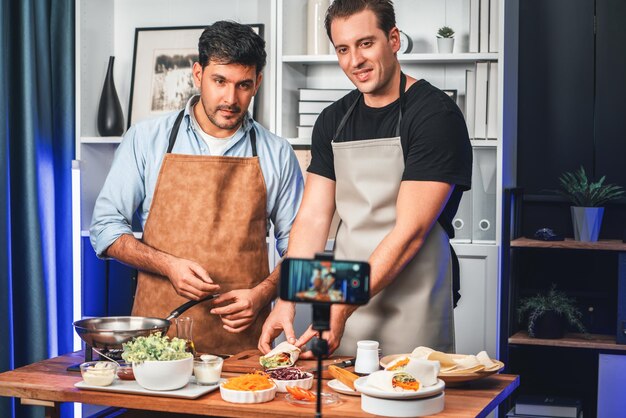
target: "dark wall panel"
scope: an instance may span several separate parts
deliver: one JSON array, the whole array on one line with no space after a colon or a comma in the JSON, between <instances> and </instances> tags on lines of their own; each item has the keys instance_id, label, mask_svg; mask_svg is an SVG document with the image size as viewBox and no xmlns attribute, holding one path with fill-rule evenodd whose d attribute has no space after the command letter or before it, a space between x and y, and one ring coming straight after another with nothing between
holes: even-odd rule
<instances>
[{"instance_id":1,"label":"dark wall panel","mask_svg":"<svg viewBox=\"0 0 626 418\"><path fill-rule=\"evenodd\" d=\"M591 169L592 163L593 115L593 51L594 47L593 24L593 0L524 0L520 2L518 136L518 185L531 194L544 193L546 188L556 188L558 176L564 171L572 170L582 163Z\"/></svg>"}]
</instances>

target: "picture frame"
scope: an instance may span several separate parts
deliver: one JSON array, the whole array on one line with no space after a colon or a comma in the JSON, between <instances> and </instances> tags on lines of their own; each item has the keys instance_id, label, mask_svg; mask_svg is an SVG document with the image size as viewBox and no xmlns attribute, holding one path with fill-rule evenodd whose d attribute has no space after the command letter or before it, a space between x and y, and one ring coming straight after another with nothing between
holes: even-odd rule
<instances>
[{"instance_id":1,"label":"picture frame","mask_svg":"<svg viewBox=\"0 0 626 418\"><path fill-rule=\"evenodd\" d=\"M128 112L128 127L142 120L154 117L177 110L183 109L190 97L200 93L193 82L192 73L192 66L198 59L198 41L206 26L177 26L175 27L150 27L136 28L135 33L130 94ZM259 36L264 37L264 24L248 24ZM255 120L257 113L257 105L254 96L249 107Z\"/></svg>"},{"instance_id":2,"label":"picture frame","mask_svg":"<svg viewBox=\"0 0 626 418\"><path fill-rule=\"evenodd\" d=\"M441 90L445 93L456 103L457 103L457 90L455 89L447 89L445 90Z\"/></svg>"}]
</instances>

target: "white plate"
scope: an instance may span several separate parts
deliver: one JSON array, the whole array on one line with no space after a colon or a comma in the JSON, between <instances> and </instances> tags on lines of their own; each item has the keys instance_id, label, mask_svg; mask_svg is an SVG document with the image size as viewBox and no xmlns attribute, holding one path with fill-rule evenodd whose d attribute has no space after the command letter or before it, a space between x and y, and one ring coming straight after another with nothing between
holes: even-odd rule
<instances>
[{"instance_id":1,"label":"white plate","mask_svg":"<svg viewBox=\"0 0 626 418\"><path fill-rule=\"evenodd\" d=\"M114 380L113 384L109 386L101 386L89 385L82 381L75 383L74 386L81 389L109 392L130 393L143 395L167 397L194 399L219 388L219 384L205 386L196 384L193 376L187 385L180 389L168 391L155 391L146 389L141 386L134 380L124 380L118 379ZM226 380L221 379L220 383Z\"/></svg>"},{"instance_id":2,"label":"white plate","mask_svg":"<svg viewBox=\"0 0 626 418\"><path fill-rule=\"evenodd\" d=\"M361 396L360 392L353 390L349 387L343 383L336 379L334 379L329 381L327 385L333 390L339 393L354 396Z\"/></svg>"},{"instance_id":3,"label":"white plate","mask_svg":"<svg viewBox=\"0 0 626 418\"><path fill-rule=\"evenodd\" d=\"M368 376L358 378L355 382L355 387L358 391L371 397L383 398L384 399L415 399L429 397L442 393L445 387L445 382L441 379L434 385L426 387L421 387L418 391L414 392L405 391L399 392L388 392L375 388L367 386L366 384Z\"/></svg>"}]
</instances>

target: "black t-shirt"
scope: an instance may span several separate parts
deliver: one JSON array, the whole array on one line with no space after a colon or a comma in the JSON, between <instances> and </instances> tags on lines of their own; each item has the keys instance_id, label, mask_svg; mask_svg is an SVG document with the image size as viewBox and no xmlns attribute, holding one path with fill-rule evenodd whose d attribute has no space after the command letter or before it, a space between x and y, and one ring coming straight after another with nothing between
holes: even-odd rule
<instances>
[{"instance_id":1,"label":"black t-shirt","mask_svg":"<svg viewBox=\"0 0 626 418\"><path fill-rule=\"evenodd\" d=\"M405 159L405 166L402 181L438 181L456 185L453 192L438 220L450 237L454 237L454 230L451 223L457 210L463 191L471 189L472 151L467 129L462 113L458 107L450 97L424 80L419 80L405 92L403 117L400 128L401 142ZM399 99L382 108L372 108L367 106L357 89L322 111L315 124L312 137L312 161L307 171L335 180L333 152L331 143L341 119L355 100L359 101L336 141L344 141L395 137L399 108Z\"/></svg>"}]
</instances>

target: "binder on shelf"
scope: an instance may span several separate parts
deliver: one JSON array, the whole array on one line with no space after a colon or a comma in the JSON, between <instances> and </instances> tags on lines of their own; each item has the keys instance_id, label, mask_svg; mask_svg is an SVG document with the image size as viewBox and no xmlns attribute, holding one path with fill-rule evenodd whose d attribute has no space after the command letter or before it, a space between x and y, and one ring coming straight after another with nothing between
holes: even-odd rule
<instances>
[{"instance_id":1,"label":"binder on shelf","mask_svg":"<svg viewBox=\"0 0 626 418\"><path fill-rule=\"evenodd\" d=\"M487 134L486 130L487 126L487 108L488 86L488 82L489 62L477 62L476 67L475 94L476 98L475 102L474 139L487 139Z\"/></svg>"},{"instance_id":2,"label":"binder on shelf","mask_svg":"<svg viewBox=\"0 0 626 418\"><path fill-rule=\"evenodd\" d=\"M324 109L333 103L332 101L299 101L299 113L304 114L317 114L321 113Z\"/></svg>"},{"instance_id":3,"label":"binder on shelf","mask_svg":"<svg viewBox=\"0 0 626 418\"><path fill-rule=\"evenodd\" d=\"M475 53L479 52L479 38L480 34L479 30L480 14L480 0L470 0L470 20L469 43L469 53Z\"/></svg>"},{"instance_id":4,"label":"binder on shelf","mask_svg":"<svg viewBox=\"0 0 626 418\"><path fill-rule=\"evenodd\" d=\"M473 147L473 154L472 189L472 243L481 244L495 244L496 234L496 160L497 152L495 147Z\"/></svg>"},{"instance_id":5,"label":"binder on shelf","mask_svg":"<svg viewBox=\"0 0 626 418\"><path fill-rule=\"evenodd\" d=\"M489 6L490 0L480 0L480 11L479 34L480 32L479 41L479 52L488 52L489 48Z\"/></svg>"},{"instance_id":6,"label":"binder on shelf","mask_svg":"<svg viewBox=\"0 0 626 418\"><path fill-rule=\"evenodd\" d=\"M516 399L515 413L519 415L534 415L567 418L577 418L582 408L581 400L577 399L548 396L541 396L521 395Z\"/></svg>"},{"instance_id":7,"label":"binder on shelf","mask_svg":"<svg viewBox=\"0 0 626 418\"><path fill-rule=\"evenodd\" d=\"M475 123L476 86L475 71L471 70L466 70L466 86L465 109L465 116L468 132L469 138L471 139L475 137L474 125Z\"/></svg>"},{"instance_id":8,"label":"binder on shelf","mask_svg":"<svg viewBox=\"0 0 626 418\"><path fill-rule=\"evenodd\" d=\"M488 81L487 113L487 128L486 137L489 139L497 139L498 135L497 106L498 74L498 62L489 62Z\"/></svg>"},{"instance_id":9,"label":"binder on shelf","mask_svg":"<svg viewBox=\"0 0 626 418\"><path fill-rule=\"evenodd\" d=\"M320 114L300 114L299 117L299 125L302 126L314 126L315 122Z\"/></svg>"},{"instance_id":10,"label":"binder on shelf","mask_svg":"<svg viewBox=\"0 0 626 418\"><path fill-rule=\"evenodd\" d=\"M313 127L311 126L297 126L298 136L298 138L311 138L312 136Z\"/></svg>"},{"instance_id":11,"label":"binder on shelf","mask_svg":"<svg viewBox=\"0 0 626 418\"><path fill-rule=\"evenodd\" d=\"M471 190L463 193L460 203L455 216L452 222L455 236L451 241L455 243L472 243L472 194Z\"/></svg>"},{"instance_id":12,"label":"binder on shelf","mask_svg":"<svg viewBox=\"0 0 626 418\"><path fill-rule=\"evenodd\" d=\"M340 99L350 92L352 90L346 89L315 89L303 88L299 89L300 95L300 101L330 101L334 102Z\"/></svg>"},{"instance_id":13,"label":"binder on shelf","mask_svg":"<svg viewBox=\"0 0 626 418\"><path fill-rule=\"evenodd\" d=\"M489 33L488 52L498 52L499 46L499 0L490 0L489 21Z\"/></svg>"}]
</instances>

